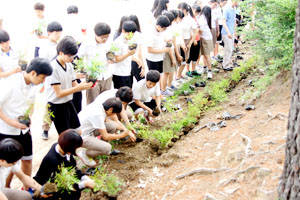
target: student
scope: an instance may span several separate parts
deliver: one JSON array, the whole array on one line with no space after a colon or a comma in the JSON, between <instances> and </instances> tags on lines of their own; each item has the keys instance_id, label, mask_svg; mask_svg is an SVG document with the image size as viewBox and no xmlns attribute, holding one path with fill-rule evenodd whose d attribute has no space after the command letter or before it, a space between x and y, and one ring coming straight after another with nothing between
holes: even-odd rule
<instances>
[{"instance_id":1,"label":"student","mask_svg":"<svg viewBox=\"0 0 300 200\"><path fill-rule=\"evenodd\" d=\"M45 78L52 74L52 68L48 60L41 58L34 58L30 63L27 68L25 72L19 73L7 79L3 80L0 85L0 89L1 93L0 98L0 140L6 138L12 138L19 142L23 146L24 154L21 159L22 169L25 174L29 176L31 175L32 165L32 139L29 127L19 122L18 119L19 116L23 116L26 111L34 102L34 97L36 93L38 88L33 86L44 82Z\"/></svg>"},{"instance_id":2,"label":"student","mask_svg":"<svg viewBox=\"0 0 300 200\"><path fill-rule=\"evenodd\" d=\"M30 200L33 198L29 192L23 190L19 190L7 188L5 188L5 183L7 176L11 173L15 174L22 183L26 186L32 188L36 190L41 190L41 185L37 183L34 179L27 175L21 170L20 161L23 155L23 148L21 144L15 140L10 138L7 138L0 141L0 175L1 179L0 180L0 200L15 200L19 199L26 200Z\"/></svg>"},{"instance_id":3,"label":"student","mask_svg":"<svg viewBox=\"0 0 300 200\"><path fill-rule=\"evenodd\" d=\"M124 126L117 123L111 120L107 121L109 117L111 119L117 118L117 114L120 114L122 111L122 103L119 98L113 97L108 99L103 102L102 98L97 100L91 104L86 107L83 111L79 113L79 117L81 124L83 142L83 146L87 150L79 151L78 155L86 165L92 166L96 164L91 158L95 158L99 155L108 155L111 151L111 146L108 141L120 139L129 136L132 141L135 141L135 136L132 132L127 130ZM119 134L116 134L116 129L123 130L123 132ZM101 140L94 136L101 134Z\"/></svg>"},{"instance_id":4,"label":"student","mask_svg":"<svg viewBox=\"0 0 300 200\"><path fill-rule=\"evenodd\" d=\"M207 72L207 77L208 79L212 79L212 71L210 54L213 50L213 37L211 31L211 8L207 6L204 6L202 10L201 15L198 22L200 26L201 42L201 47L200 49L202 57L203 55L205 66L201 69L201 73ZM207 69L206 67L207 65Z\"/></svg>"},{"instance_id":5,"label":"student","mask_svg":"<svg viewBox=\"0 0 300 200\"><path fill-rule=\"evenodd\" d=\"M58 139L58 143L54 143L49 151L43 159L41 164L34 178L39 184L43 185L49 181L53 182L55 177L56 172L59 172L59 168L63 165L65 167L71 167L76 168L76 172L77 178L81 181L77 184L75 184L74 188L75 190L69 193L65 191L64 192L60 191L56 194L51 197L44 199L51 199L49 200L60 199L65 199L80 200L81 190L85 188L94 188L95 184L93 180L92 180L78 169L77 169L76 165L76 161L73 156L76 155L76 149L82 146L83 141L80 135L73 129L69 129L60 134Z\"/></svg>"},{"instance_id":6,"label":"student","mask_svg":"<svg viewBox=\"0 0 300 200\"><path fill-rule=\"evenodd\" d=\"M211 0L210 3L211 3L212 13L211 12L212 18L212 25L213 41L214 49L213 53L213 57L212 58L217 61L220 61L218 54L219 49L219 45L218 41L222 40L221 39L221 36L220 31L222 28L222 13L217 0Z\"/></svg>"},{"instance_id":7,"label":"student","mask_svg":"<svg viewBox=\"0 0 300 200\"><path fill-rule=\"evenodd\" d=\"M94 31L95 35L93 39L84 41L80 47L78 53L78 58L82 58L86 57L87 61L87 62L91 62L93 59L97 59L102 62L104 63L104 67L103 72L99 75L97 84L92 88L86 91L87 99L87 104L88 104L92 103L99 94L107 90L110 90L112 85L112 74L113 68L109 64L106 58L106 52L109 50L110 46L109 47L110 42L108 41L107 41L110 35L111 31L110 27L108 24L104 23L97 23L94 28Z\"/></svg>"},{"instance_id":8,"label":"student","mask_svg":"<svg viewBox=\"0 0 300 200\"><path fill-rule=\"evenodd\" d=\"M224 7L223 16L223 23L222 36L224 43L224 47L223 66L224 71L232 71L233 69L233 67L229 65L231 65L231 58L233 53L234 41L235 26L236 18L236 13L234 7L236 5L236 1L234 0L232 0L231 5L227 5Z\"/></svg>"},{"instance_id":9,"label":"student","mask_svg":"<svg viewBox=\"0 0 300 200\"><path fill-rule=\"evenodd\" d=\"M159 16L163 14L163 11L167 11L168 9L169 0L159 0L158 3L158 4L153 14L154 18L157 19L158 17Z\"/></svg>"},{"instance_id":10,"label":"student","mask_svg":"<svg viewBox=\"0 0 300 200\"><path fill-rule=\"evenodd\" d=\"M133 77L131 75L131 64L132 60L137 60L132 55L136 54L136 49L130 50L129 47L129 41L131 40L135 40L136 45L138 43L137 42L134 36L134 32L135 33L137 29L136 24L132 21L125 21L123 24L122 29L122 33L113 43L118 49L119 50L115 52L115 60L113 76L114 89L118 89L123 86L127 86L131 88L132 88L133 81ZM132 34L132 38L130 38L131 36Z\"/></svg>"},{"instance_id":11,"label":"student","mask_svg":"<svg viewBox=\"0 0 300 200\"><path fill-rule=\"evenodd\" d=\"M180 9L184 14L184 16L181 23L182 25L182 29L183 37L187 50L186 48L185 55L185 61L188 61L190 57L191 51L191 47L196 37L198 32L197 25L194 19L192 18L194 17L192 9L187 3L183 2L178 5L178 9ZM192 77L195 75L199 76L198 75L198 73L190 71L189 65L187 63L186 66L186 70L187 70L186 74L188 77ZM182 72L185 69L181 67L180 67L178 71L179 75L177 76L181 76Z\"/></svg>"},{"instance_id":12,"label":"student","mask_svg":"<svg viewBox=\"0 0 300 200\"><path fill-rule=\"evenodd\" d=\"M144 115L148 123L152 123L152 121L150 117L154 117L151 111L157 107L160 111L161 101L161 99L160 88L158 83L160 78L160 73L156 70L150 70L147 74L145 79L142 80L138 82L135 86L133 90L133 96L134 102L128 105L133 109L133 110L136 117L137 119L139 114L144 113Z\"/></svg>"},{"instance_id":13,"label":"student","mask_svg":"<svg viewBox=\"0 0 300 200\"><path fill-rule=\"evenodd\" d=\"M122 28L125 21L129 21L129 17L127 16L122 16L120 22L118 29L116 30L114 35L113 40L115 40L120 36L122 32Z\"/></svg>"},{"instance_id":14,"label":"student","mask_svg":"<svg viewBox=\"0 0 300 200\"><path fill-rule=\"evenodd\" d=\"M164 72L163 71L163 61L164 53L169 52L170 48L166 47L166 43L164 40L164 35L163 33L167 28L170 24L169 18L163 15L162 15L157 18L155 27L153 29L149 34L147 37L147 51L146 60L148 67L149 70L156 70L160 73Z\"/></svg>"},{"instance_id":15,"label":"student","mask_svg":"<svg viewBox=\"0 0 300 200\"><path fill-rule=\"evenodd\" d=\"M51 116L51 119L54 123L58 134L60 134L64 131L70 128L76 129L80 127L80 123L78 119L76 110L72 102L73 93L88 89L94 84L91 81L90 83L82 82L79 85L76 81L76 78L72 63L71 63L77 53L78 49L76 42L72 37L66 36L58 43L57 48L57 58L51 62L53 69L53 74L46 79L45 85L45 89L50 112L52 111L54 116Z\"/></svg>"},{"instance_id":16,"label":"student","mask_svg":"<svg viewBox=\"0 0 300 200\"><path fill-rule=\"evenodd\" d=\"M45 7L44 4L40 3L36 3L34 6L34 10L36 15L36 21L33 23L34 25L33 31L30 33L35 36L35 48L34 57L39 57L39 50L42 44L44 39L47 39L46 31L47 27L47 21L45 20L44 11Z\"/></svg>"},{"instance_id":17,"label":"student","mask_svg":"<svg viewBox=\"0 0 300 200\"><path fill-rule=\"evenodd\" d=\"M0 76L0 80L2 80L14 74L21 72L21 68L18 64L19 56L17 52L10 46L10 38L8 33L4 30L0 30Z\"/></svg>"}]
</instances>

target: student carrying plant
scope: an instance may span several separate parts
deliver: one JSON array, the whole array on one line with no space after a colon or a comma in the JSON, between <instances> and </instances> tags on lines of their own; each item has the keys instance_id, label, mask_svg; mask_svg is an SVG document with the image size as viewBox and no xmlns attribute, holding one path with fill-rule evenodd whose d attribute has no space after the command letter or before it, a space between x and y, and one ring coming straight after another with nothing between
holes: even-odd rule
<instances>
[{"instance_id":1,"label":"student carrying plant","mask_svg":"<svg viewBox=\"0 0 300 200\"><path fill-rule=\"evenodd\" d=\"M71 128L75 129L80 127L80 123L75 109L72 101L73 97L73 93L88 89L94 84L92 83L81 82L79 85L76 81L76 76L73 67L72 62L78 50L78 47L75 40L71 37L66 36L58 43L57 48L57 58L51 62L53 69L52 75L47 78L45 83L45 87L48 104L50 105L49 110L54 113L51 117L52 122L53 121L55 126L58 133L59 134L66 130Z\"/></svg>"},{"instance_id":2,"label":"student carrying plant","mask_svg":"<svg viewBox=\"0 0 300 200\"><path fill-rule=\"evenodd\" d=\"M23 116L30 104L34 102L35 95L38 89L39 88L34 85L38 85L44 81L46 77L52 74L52 68L48 60L41 58L34 58L30 63L27 68L25 72L19 73L5 80L1 80L0 87L1 94L0 97L0 140L7 138L12 138L18 141L23 146L24 153L21 159L22 169L24 173L30 176L32 168L32 139L29 127L19 122L18 119L19 116Z\"/></svg>"}]
</instances>

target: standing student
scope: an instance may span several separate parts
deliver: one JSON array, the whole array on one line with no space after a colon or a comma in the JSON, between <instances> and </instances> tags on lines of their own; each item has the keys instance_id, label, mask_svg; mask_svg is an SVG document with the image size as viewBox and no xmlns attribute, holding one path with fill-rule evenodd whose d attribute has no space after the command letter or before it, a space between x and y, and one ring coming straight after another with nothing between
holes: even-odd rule
<instances>
[{"instance_id":1,"label":"standing student","mask_svg":"<svg viewBox=\"0 0 300 200\"><path fill-rule=\"evenodd\" d=\"M218 1L214 0L211 0L212 16L212 25L213 29L215 25L216 30L216 39L213 40L215 40L214 45L213 57L211 57L217 61L220 61L218 53L219 53L219 44L222 40L221 32L222 28L222 12L220 7ZM214 35L213 36L214 38Z\"/></svg>"},{"instance_id":2,"label":"standing student","mask_svg":"<svg viewBox=\"0 0 300 200\"><path fill-rule=\"evenodd\" d=\"M92 62L93 59L96 59L104 64L103 72L97 77L98 81L94 87L86 91L87 99L87 104L92 103L99 94L103 92L111 89L112 83L112 76L113 68L108 62L106 58L106 53L110 48L108 39L110 35L111 31L110 26L105 23L97 23L94 28L95 35L92 39L84 41L80 47L78 53L78 58L82 58L86 57L88 63Z\"/></svg>"},{"instance_id":3,"label":"standing student","mask_svg":"<svg viewBox=\"0 0 300 200\"><path fill-rule=\"evenodd\" d=\"M116 30L114 35L113 40L115 40L120 36L122 32L122 28L125 21L129 21L129 17L127 16L122 16L120 22L118 29Z\"/></svg>"},{"instance_id":4,"label":"standing student","mask_svg":"<svg viewBox=\"0 0 300 200\"><path fill-rule=\"evenodd\" d=\"M236 18L236 13L234 7L236 5L236 1L234 0L232 0L231 5L227 5L224 7L223 14L223 23L222 36L224 43L224 48L223 65L223 69L226 71L232 71L233 69L233 67L231 65L231 58L233 53L234 43L235 26Z\"/></svg>"},{"instance_id":5,"label":"standing student","mask_svg":"<svg viewBox=\"0 0 300 200\"><path fill-rule=\"evenodd\" d=\"M10 46L10 38L8 33L4 30L0 30L0 76L0 80L8 77L19 72L21 72L21 68L18 64L19 56L17 52Z\"/></svg>"},{"instance_id":6,"label":"standing student","mask_svg":"<svg viewBox=\"0 0 300 200\"><path fill-rule=\"evenodd\" d=\"M52 71L52 68L48 60L41 58L34 58L30 63L27 68L25 72L19 73L5 80L1 80L0 87L1 94L0 97L0 140L7 138L12 138L19 142L23 146L24 154L21 159L21 166L22 170L26 175L30 176L32 169L32 139L30 131L30 127L19 122L17 117L23 116L26 112L31 106L34 102L34 98L38 88L33 85L38 85L43 82L47 76L51 75ZM7 187L10 183L9 179Z\"/></svg>"},{"instance_id":7,"label":"standing student","mask_svg":"<svg viewBox=\"0 0 300 200\"><path fill-rule=\"evenodd\" d=\"M119 50L115 52L115 62L116 62L113 67L114 67L113 77L114 89L118 89L123 86L127 86L131 88L132 88L133 81L133 77L131 75L131 61L136 59L132 56L136 53L136 49L129 50L129 41L131 40L135 40L136 45L138 43L137 42L134 36L135 31L136 32L137 28L136 24L132 21L125 21L123 24L122 29L122 33L113 43L118 49Z\"/></svg>"},{"instance_id":8,"label":"standing student","mask_svg":"<svg viewBox=\"0 0 300 200\"><path fill-rule=\"evenodd\" d=\"M189 60L191 51L191 47L193 43L197 36L198 31L196 22L195 21L193 18L194 17L192 9L187 3L183 2L178 5L178 9L180 9L184 14L184 16L181 23L182 27L183 38L186 46L185 55L185 61L187 62ZM191 71L190 72L189 64L186 64L186 71L187 69L186 75L190 77L193 77L193 75ZM178 71L179 75L177 76L181 76L182 72L185 69L181 67L180 67Z\"/></svg>"},{"instance_id":9,"label":"standing student","mask_svg":"<svg viewBox=\"0 0 300 200\"><path fill-rule=\"evenodd\" d=\"M75 40L71 37L66 36L58 43L57 48L57 58L51 62L53 69L53 74L49 77L47 77L45 84L46 95L49 106L49 110L55 115L50 117L54 124L59 135L64 131L70 128L76 129L80 127L80 123L77 114L76 110L72 102L73 97L73 93L88 89L94 84L91 81L90 83L82 82L79 85L76 81L76 76L73 67L72 62L78 50L78 47Z\"/></svg>"},{"instance_id":10,"label":"standing student","mask_svg":"<svg viewBox=\"0 0 300 200\"><path fill-rule=\"evenodd\" d=\"M153 13L154 18L157 19L158 17L159 16L163 14L163 11L167 11L168 9L169 0L159 0L158 3L157 7L156 8Z\"/></svg>"}]
</instances>

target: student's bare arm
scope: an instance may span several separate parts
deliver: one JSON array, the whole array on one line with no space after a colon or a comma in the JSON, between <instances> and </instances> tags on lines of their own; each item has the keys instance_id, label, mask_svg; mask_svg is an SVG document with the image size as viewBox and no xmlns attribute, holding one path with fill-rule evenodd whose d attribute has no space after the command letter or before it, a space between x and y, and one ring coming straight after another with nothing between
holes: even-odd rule
<instances>
[{"instance_id":1,"label":"student's bare arm","mask_svg":"<svg viewBox=\"0 0 300 200\"><path fill-rule=\"evenodd\" d=\"M24 129L28 128L27 126L18 122L19 121L15 119L11 119L4 114L1 108L0 109L0 119L1 119L6 123L11 126L19 129Z\"/></svg>"},{"instance_id":2,"label":"student's bare arm","mask_svg":"<svg viewBox=\"0 0 300 200\"><path fill-rule=\"evenodd\" d=\"M149 53L155 54L159 54L168 52L170 48L168 47L166 47L162 49L155 49L151 47L149 47L147 48Z\"/></svg>"},{"instance_id":3,"label":"student's bare arm","mask_svg":"<svg viewBox=\"0 0 300 200\"><path fill-rule=\"evenodd\" d=\"M57 97L60 98L70 95L77 92L91 88L91 87L93 84L92 82L88 83L84 82L79 83L81 84L75 85L76 86L69 89L62 90L61 87L61 85L52 85L52 87ZM77 81L72 81L75 82L76 82ZM74 83L74 85L75 84L77 83ZM73 83L71 84L73 85Z\"/></svg>"},{"instance_id":4,"label":"student's bare arm","mask_svg":"<svg viewBox=\"0 0 300 200\"><path fill-rule=\"evenodd\" d=\"M136 51L137 50L129 50L126 54L118 56L115 57L116 63L121 62L130 56L134 55Z\"/></svg>"},{"instance_id":5,"label":"student's bare arm","mask_svg":"<svg viewBox=\"0 0 300 200\"><path fill-rule=\"evenodd\" d=\"M191 40L187 46L189 48L191 48L191 46L195 40L199 31L199 29L197 28L193 30L192 36Z\"/></svg>"},{"instance_id":6,"label":"student's bare arm","mask_svg":"<svg viewBox=\"0 0 300 200\"><path fill-rule=\"evenodd\" d=\"M156 98L155 96L155 101L157 106L159 109L160 111L161 107L161 96L157 96Z\"/></svg>"},{"instance_id":7,"label":"student's bare arm","mask_svg":"<svg viewBox=\"0 0 300 200\"><path fill-rule=\"evenodd\" d=\"M6 196L5 196L3 192L0 191L0 199L3 200L8 200Z\"/></svg>"},{"instance_id":8,"label":"student's bare arm","mask_svg":"<svg viewBox=\"0 0 300 200\"><path fill-rule=\"evenodd\" d=\"M24 185L32 188L36 190L40 190L41 189L41 185L38 183L32 178L25 174L24 173L21 169L19 172L16 172L14 173L20 180Z\"/></svg>"},{"instance_id":9,"label":"student's bare arm","mask_svg":"<svg viewBox=\"0 0 300 200\"><path fill-rule=\"evenodd\" d=\"M21 72L21 68L22 67L18 66L17 67L9 71L5 72L3 72L0 68L0 78L5 78L10 76L16 73Z\"/></svg>"},{"instance_id":10,"label":"student's bare arm","mask_svg":"<svg viewBox=\"0 0 300 200\"><path fill-rule=\"evenodd\" d=\"M232 39L232 36L228 28L226 23L226 19L223 19L223 29L224 27L227 33L229 38Z\"/></svg>"},{"instance_id":11,"label":"student's bare arm","mask_svg":"<svg viewBox=\"0 0 300 200\"><path fill-rule=\"evenodd\" d=\"M114 140L126 137L127 135L128 137L129 131L124 131L123 133L119 134L110 134L105 130L107 129L98 129L98 131L99 131L101 135L103 140L108 141Z\"/></svg>"}]
</instances>

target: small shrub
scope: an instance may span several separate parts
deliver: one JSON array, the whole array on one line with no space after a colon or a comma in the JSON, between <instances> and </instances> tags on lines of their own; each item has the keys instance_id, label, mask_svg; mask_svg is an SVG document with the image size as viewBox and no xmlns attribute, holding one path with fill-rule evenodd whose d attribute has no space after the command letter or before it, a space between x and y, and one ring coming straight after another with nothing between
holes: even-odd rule
<instances>
[{"instance_id":1,"label":"small shrub","mask_svg":"<svg viewBox=\"0 0 300 200\"><path fill-rule=\"evenodd\" d=\"M58 171L55 175L54 181L56 184L59 191L66 192L70 193L75 190L73 186L76 184L80 182L80 181L77 176L76 171L77 170L73 167L64 167L64 165L63 165L59 167L59 173Z\"/></svg>"}]
</instances>

